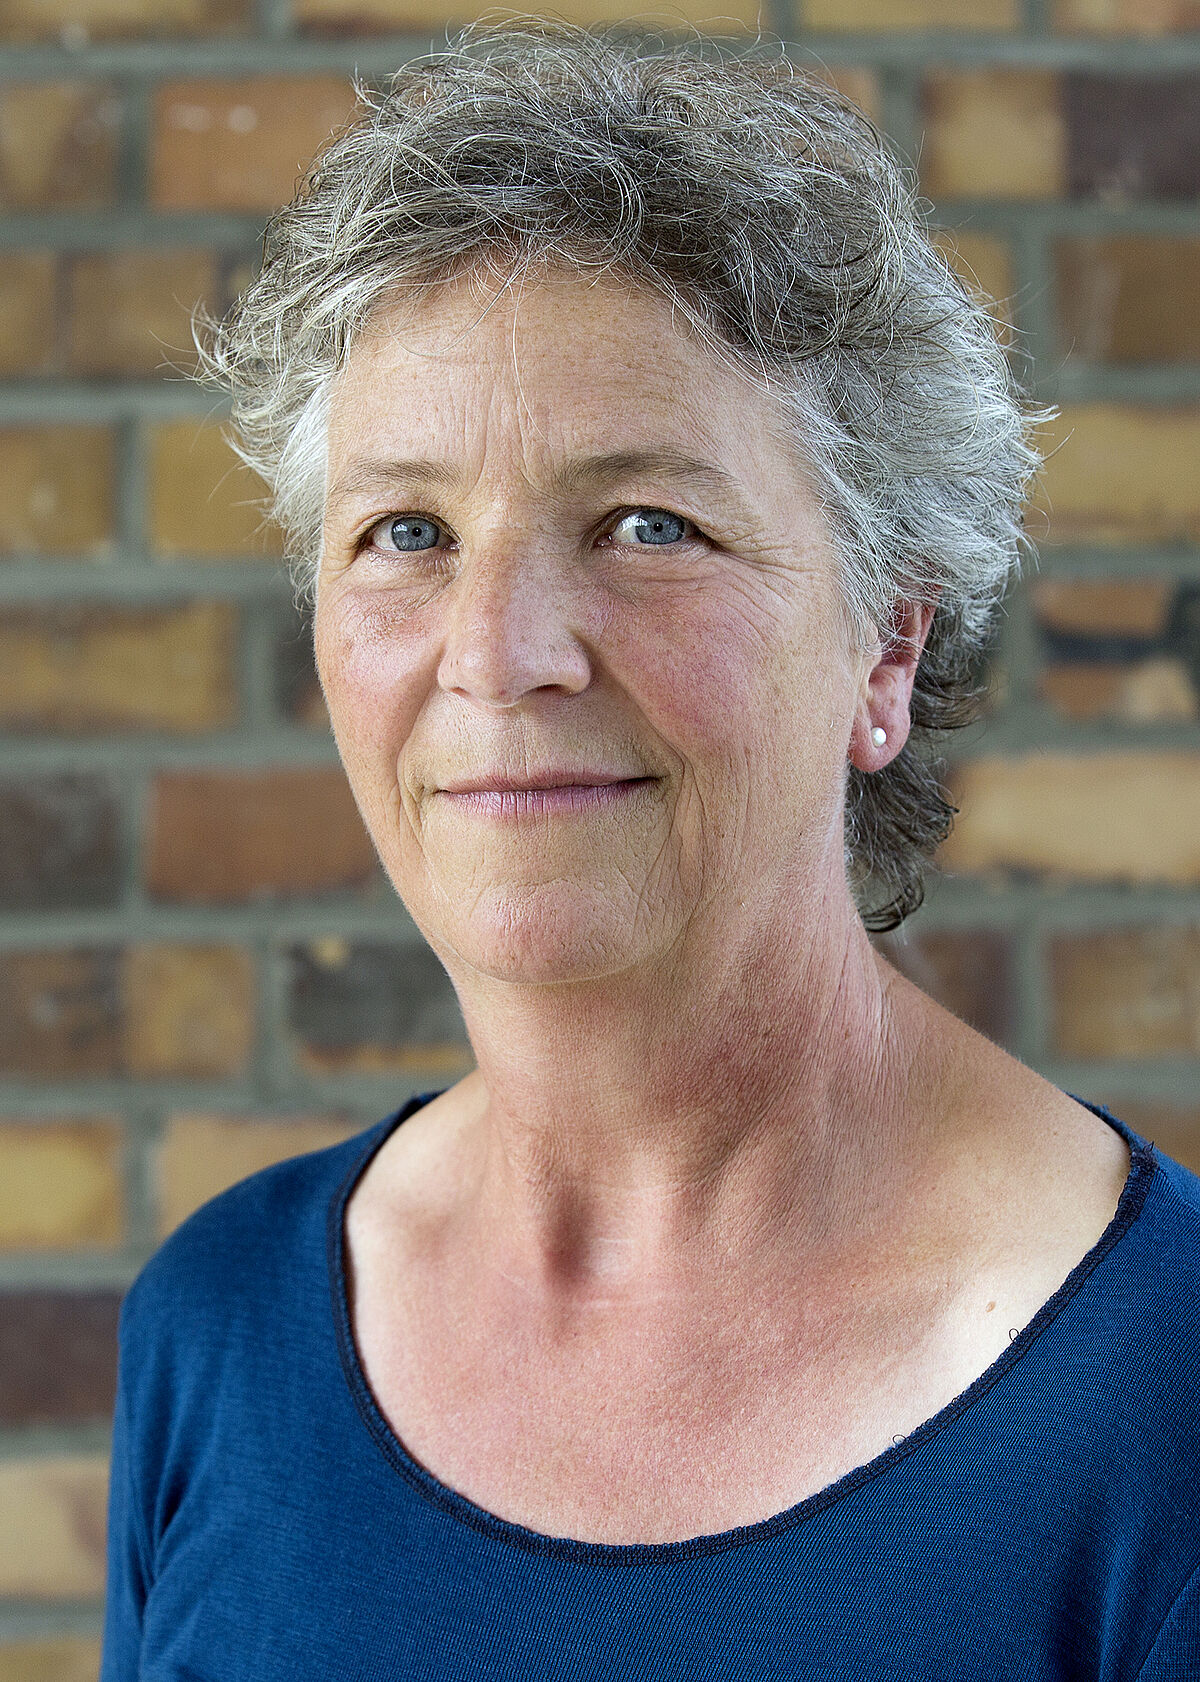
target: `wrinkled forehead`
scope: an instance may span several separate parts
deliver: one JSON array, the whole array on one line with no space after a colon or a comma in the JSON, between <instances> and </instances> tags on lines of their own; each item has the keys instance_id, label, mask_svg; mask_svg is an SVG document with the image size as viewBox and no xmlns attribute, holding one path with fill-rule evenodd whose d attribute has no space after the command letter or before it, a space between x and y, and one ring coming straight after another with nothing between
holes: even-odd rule
<instances>
[{"instance_id":1,"label":"wrinkled forehead","mask_svg":"<svg viewBox=\"0 0 1200 1682\"><path fill-rule=\"evenodd\" d=\"M346 385L365 365L426 361L469 369L486 361L489 373L497 377L507 364L515 376L526 370L596 376L608 362L632 379L687 375L688 382L741 384L749 396L754 382L731 355L712 345L669 298L620 274L581 274L549 267L544 272L501 279L481 277L472 270L423 291L389 289L379 297L351 345L339 378ZM648 401L659 395L649 384L643 395Z\"/></svg>"},{"instance_id":2,"label":"wrinkled forehead","mask_svg":"<svg viewBox=\"0 0 1200 1682\"><path fill-rule=\"evenodd\" d=\"M330 392L330 483L348 456L371 449L405 455L426 454L432 442L469 454L503 455L507 447L551 461L578 451L662 450L704 456L752 485L768 461L774 476L805 476L792 418L742 363L712 346L664 296L621 275L592 275L553 270L503 283L468 272L423 293L393 293L382 297L358 336Z\"/></svg>"}]
</instances>

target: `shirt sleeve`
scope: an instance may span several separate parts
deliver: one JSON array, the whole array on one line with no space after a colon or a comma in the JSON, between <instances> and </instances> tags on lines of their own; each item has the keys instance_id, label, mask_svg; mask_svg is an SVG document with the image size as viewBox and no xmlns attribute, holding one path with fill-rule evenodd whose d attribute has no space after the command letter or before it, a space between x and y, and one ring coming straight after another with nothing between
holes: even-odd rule
<instances>
[{"instance_id":1,"label":"shirt sleeve","mask_svg":"<svg viewBox=\"0 0 1200 1682\"><path fill-rule=\"evenodd\" d=\"M143 1613L151 1581L150 1552L146 1539L145 1518L135 1492L129 1413L127 1353L122 1343L118 1360L117 1396L114 1409L107 1514L107 1570L101 1664L99 1682L135 1682L139 1674Z\"/></svg>"},{"instance_id":2,"label":"shirt sleeve","mask_svg":"<svg viewBox=\"0 0 1200 1682\"><path fill-rule=\"evenodd\" d=\"M1160 1629L1151 1649L1137 1676L1136 1682L1193 1682L1200 1674L1200 1567L1198 1567L1180 1592Z\"/></svg>"}]
</instances>

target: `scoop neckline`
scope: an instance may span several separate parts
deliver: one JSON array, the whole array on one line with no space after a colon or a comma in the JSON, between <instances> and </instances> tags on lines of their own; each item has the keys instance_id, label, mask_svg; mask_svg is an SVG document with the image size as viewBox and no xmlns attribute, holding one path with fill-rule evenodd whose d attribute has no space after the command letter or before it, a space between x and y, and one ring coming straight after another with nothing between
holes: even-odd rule
<instances>
[{"instance_id":1,"label":"scoop neckline","mask_svg":"<svg viewBox=\"0 0 1200 1682\"><path fill-rule=\"evenodd\" d=\"M409 1486L439 1511L474 1531L523 1551L582 1564L624 1566L680 1562L753 1544L796 1527L881 1476L945 1428L1003 1378L1079 1291L1094 1269L1138 1218L1156 1170L1154 1146L1103 1106L1067 1094L1118 1132L1130 1147L1131 1163L1115 1212L1103 1233L1007 1348L972 1383L928 1419L877 1456L775 1515L723 1531L660 1543L603 1543L547 1534L497 1516L441 1482L409 1453L381 1412L362 1367L352 1330L346 1277L344 1215L350 1194L376 1153L402 1122L445 1090L439 1089L417 1094L372 1129L327 1204L327 1261L336 1337L342 1370L359 1414L387 1461Z\"/></svg>"}]
</instances>

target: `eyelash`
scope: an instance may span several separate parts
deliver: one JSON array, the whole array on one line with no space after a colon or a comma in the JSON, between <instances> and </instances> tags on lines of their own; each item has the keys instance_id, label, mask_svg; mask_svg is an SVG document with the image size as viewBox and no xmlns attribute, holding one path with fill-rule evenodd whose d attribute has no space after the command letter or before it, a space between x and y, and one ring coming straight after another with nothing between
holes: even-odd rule
<instances>
[{"instance_id":1,"label":"eyelash","mask_svg":"<svg viewBox=\"0 0 1200 1682\"><path fill-rule=\"evenodd\" d=\"M690 529L690 534L677 541L681 544L697 540L705 540L705 535L694 521L667 508L656 505L639 504L623 508L609 518L604 529L616 527L632 514L645 513L667 513ZM447 530L439 520L418 510L405 510L388 514L374 521L362 534L356 545L356 553L375 546L371 542L372 534L401 518L418 518L426 520L443 532ZM676 545L627 545L622 547L655 548L670 548ZM412 555L439 553L437 548L407 552ZM402 554L407 553L397 550L391 552ZM380 550L384 554L390 551Z\"/></svg>"}]
</instances>

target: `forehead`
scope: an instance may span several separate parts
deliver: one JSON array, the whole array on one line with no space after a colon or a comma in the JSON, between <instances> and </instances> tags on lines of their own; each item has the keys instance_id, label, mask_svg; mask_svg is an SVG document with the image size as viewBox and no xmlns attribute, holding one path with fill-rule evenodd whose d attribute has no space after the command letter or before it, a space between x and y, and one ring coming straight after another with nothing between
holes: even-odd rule
<instances>
[{"instance_id":1,"label":"forehead","mask_svg":"<svg viewBox=\"0 0 1200 1682\"><path fill-rule=\"evenodd\" d=\"M330 417L330 465L367 450L426 456L431 439L466 454L515 446L525 455L596 450L685 448L732 470L777 434L780 412L747 376L717 357L662 297L617 277L582 277L554 273L512 284L498 296L461 277L419 300L394 298L378 309L360 335L333 387Z\"/></svg>"}]
</instances>

